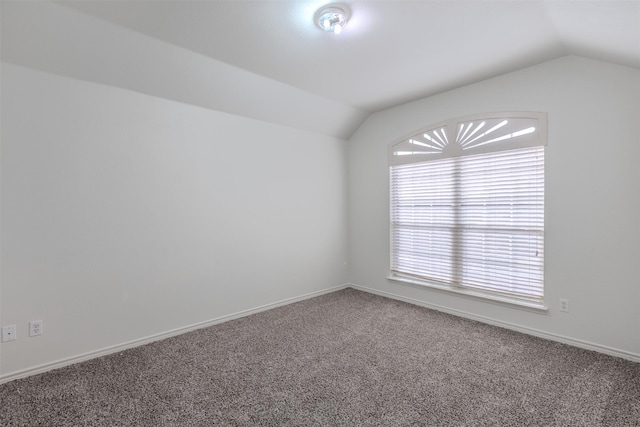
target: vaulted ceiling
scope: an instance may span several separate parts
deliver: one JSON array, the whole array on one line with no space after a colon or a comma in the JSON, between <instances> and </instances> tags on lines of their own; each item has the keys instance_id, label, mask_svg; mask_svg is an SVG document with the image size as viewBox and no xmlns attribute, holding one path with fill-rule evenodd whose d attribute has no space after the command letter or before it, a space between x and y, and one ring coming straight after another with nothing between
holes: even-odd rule
<instances>
[{"instance_id":1,"label":"vaulted ceiling","mask_svg":"<svg viewBox=\"0 0 640 427\"><path fill-rule=\"evenodd\" d=\"M41 2L2 2L3 60L85 80L118 86L188 103L335 136L347 138L370 113L566 55L578 55L640 69L640 0L563 1L559 0L503 1L465 0L403 1L343 1L351 11L351 20L340 35L323 32L313 24L314 12L328 1L61 1L46 5Z\"/></svg>"}]
</instances>

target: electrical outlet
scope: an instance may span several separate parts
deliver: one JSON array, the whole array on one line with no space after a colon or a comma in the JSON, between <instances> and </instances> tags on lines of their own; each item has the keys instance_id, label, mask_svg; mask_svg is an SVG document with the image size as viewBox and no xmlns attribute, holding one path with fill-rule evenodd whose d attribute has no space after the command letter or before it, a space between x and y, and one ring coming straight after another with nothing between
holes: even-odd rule
<instances>
[{"instance_id":1,"label":"electrical outlet","mask_svg":"<svg viewBox=\"0 0 640 427\"><path fill-rule=\"evenodd\" d=\"M569 312L569 300L567 299L560 299L560 311L565 312Z\"/></svg>"},{"instance_id":2,"label":"electrical outlet","mask_svg":"<svg viewBox=\"0 0 640 427\"><path fill-rule=\"evenodd\" d=\"M6 342L16 340L17 336L16 325L10 325L8 326L2 327L2 342Z\"/></svg>"},{"instance_id":3,"label":"electrical outlet","mask_svg":"<svg viewBox=\"0 0 640 427\"><path fill-rule=\"evenodd\" d=\"M41 320L34 320L29 322L29 336L33 337L34 336L38 336L43 334L43 321Z\"/></svg>"}]
</instances>

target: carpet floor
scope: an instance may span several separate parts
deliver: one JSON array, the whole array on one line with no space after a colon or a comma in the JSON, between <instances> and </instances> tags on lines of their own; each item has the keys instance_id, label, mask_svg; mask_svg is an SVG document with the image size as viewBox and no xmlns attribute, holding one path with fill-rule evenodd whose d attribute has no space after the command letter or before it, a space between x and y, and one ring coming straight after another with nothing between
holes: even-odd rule
<instances>
[{"instance_id":1,"label":"carpet floor","mask_svg":"<svg viewBox=\"0 0 640 427\"><path fill-rule=\"evenodd\" d=\"M346 289L179 336L5 384L0 386L0 425L5 426L640 426L640 364L510 331L352 289Z\"/></svg>"}]
</instances>

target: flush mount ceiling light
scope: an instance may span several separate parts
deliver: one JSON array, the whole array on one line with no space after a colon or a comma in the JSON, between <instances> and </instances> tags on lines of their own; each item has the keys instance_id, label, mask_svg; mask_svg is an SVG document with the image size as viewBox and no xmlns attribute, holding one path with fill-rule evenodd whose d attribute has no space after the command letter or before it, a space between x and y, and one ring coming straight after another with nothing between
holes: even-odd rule
<instances>
[{"instance_id":1,"label":"flush mount ceiling light","mask_svg":"<svg viewBox=\"0 0 640 427\"><path fill-rule=\"evenodd\" d=\"M324 6L317 11L315 15L315 21L319 27L321 29L327 32L331 32L338 34L341 32L347 23L350 16L348 8L344 5L337 5L333 4Z\"/></svg>"}]
</instances>

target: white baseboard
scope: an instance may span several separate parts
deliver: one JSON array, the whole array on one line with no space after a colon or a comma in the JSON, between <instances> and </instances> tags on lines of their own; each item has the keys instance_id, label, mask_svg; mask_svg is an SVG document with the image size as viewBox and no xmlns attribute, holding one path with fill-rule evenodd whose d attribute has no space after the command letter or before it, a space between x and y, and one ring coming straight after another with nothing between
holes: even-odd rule
<instances>
[{"instance_id":1,"label":"white baseboard","mask_svg":"<svg viewBox=\"0 0 640 427\"><path fill-rule=\"evenodd\" d=\"M6 383L20 378L24 378L81 362L115 353L128 349L140 346L164 339L183 334L191 331L211 326L257 313L304 300L344 289L349 286L345 284L290 298L253 308L222 316L209 320L178 328L168 331L97 350L66 358L18 371L5 374L0 376L0 384Z\"/></svg>"},{"instance_id":2,"label":"white baseboard","mask_svg":"<svg viewBox=\"0 0 640 427\"><path fill-rule=\"evenodd\" d=\"M457 316L508 329L534 336L584 349L590 350L621 358L635 362L640 362L640 354L630 352L593 343L560 335L542 331L536 329L473 314L463 311L457 310L411 298L350 283L347 287L378 295L443 312Z\"/></svg>"},{"instance_id":3,"label":"white baseboard","mask_svg":"<svg viewBox=\"0 0 640 427\"><path fill-rule=\"evenodd\" d=\"M350 288L428 308L458 316L550 340L557 342L618 357L635 362L640 362L640 354L625 351L580 340L514 324L434 304L359 285L349 283L317 291L234 313L150 336L59 360L18 371L6 374L0 376L0 384L49 371L77 363L111 354L196 330L254 314L271 309L344 289Z\"/></svg>"}]
</instances>

